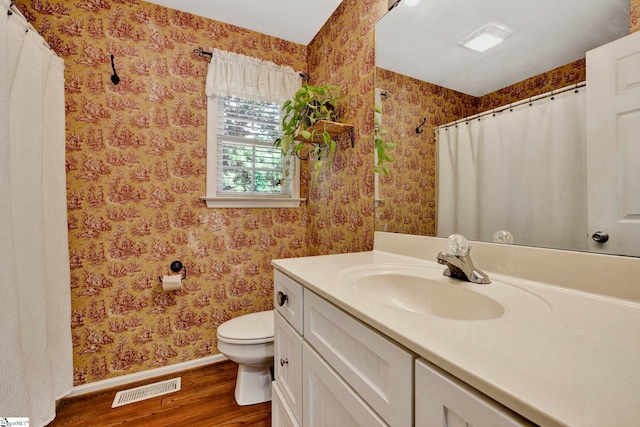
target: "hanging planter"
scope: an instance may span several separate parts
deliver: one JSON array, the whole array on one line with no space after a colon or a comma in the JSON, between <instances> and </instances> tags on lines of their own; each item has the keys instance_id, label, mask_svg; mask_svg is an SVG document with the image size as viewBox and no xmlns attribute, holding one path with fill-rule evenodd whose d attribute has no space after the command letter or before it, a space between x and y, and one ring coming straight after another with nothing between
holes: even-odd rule
<instances>
[{"instance_id":1,"label":"hanging planter","mask_svg":"<svg viewBox=\"0 0 640 427\"><path fill-rule=\"evenodd\" d=\"M280 148L284 157L288 158L286 165L290 165L290 160L293 156L303 160L313 157L317 160L315 164L316 170L321 166L323 159L330 159L336 151L338 136L348 131L350 131L353 139L353 126L345 124L339 122L337 103L340 97L337 93L338 87L329 85L315 86L305 83L296 93L292 99L285 102L282 108L284 115L282 122L283 135L274 142L274 146ZM289 174L289 168L285 168L285 179Z\"/></svg>"}]
</instances>

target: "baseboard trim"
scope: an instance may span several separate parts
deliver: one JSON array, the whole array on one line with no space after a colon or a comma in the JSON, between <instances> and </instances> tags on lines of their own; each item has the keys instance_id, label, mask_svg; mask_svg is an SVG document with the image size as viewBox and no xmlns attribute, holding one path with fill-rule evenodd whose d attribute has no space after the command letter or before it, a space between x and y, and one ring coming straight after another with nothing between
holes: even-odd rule
<instances>
[{"instance_id":1,"label":"baseboard trim","mask_svg":"<svg viewBox=\"0 0 640 427\"><path fill-rule=\"evenodd\" d=\"M73 387L71 391L65 398L73 397L96 392L127 384L157 377L200 367L227 360L229 360L222 354L215 355L170 365L158 368L151 369L135 373L107 379Z\"/></svg>"}]
</instances>

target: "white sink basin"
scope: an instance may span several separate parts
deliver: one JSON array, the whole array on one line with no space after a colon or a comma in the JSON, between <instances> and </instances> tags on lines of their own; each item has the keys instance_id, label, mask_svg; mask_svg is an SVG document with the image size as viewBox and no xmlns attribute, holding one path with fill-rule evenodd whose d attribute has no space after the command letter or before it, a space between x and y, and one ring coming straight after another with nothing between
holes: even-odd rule
<instances>
[{"instance_id":1,"label":"white sink basin","mask_svg":"<svg viewBox=\"0 0 640 427\"><path fill-rule=\"evenodd\" d=\"M540 314L543 307L546 313L550 312L550 306L540 297L519 287L499 281L493 280L491 284L483 285L456 280L442 275L443 267L434 267L392 264L376 264L349 268L341 272L338 276L364 297L393 308L409 312L429 315L447 319L464 320L487 320L496 319L511 313L517 306L519 315Z\"/></svg>"},{"instance_id":2,"label":"white sink basin","mask_svg":"<svg viewBox=\"0 0 640 427\"><path fill-rule=\"evenodd\" d=\"M465 320L485 320L492 319L502 316L505 310L503 306L491 298L465 287L463 283L445 283L441 280L434 280L427 278L395 273L375 274L357 279L353 286L358 290L381 303L400 309L417 313L426 313L440 317Z\"/></svg>"}]
</instances>

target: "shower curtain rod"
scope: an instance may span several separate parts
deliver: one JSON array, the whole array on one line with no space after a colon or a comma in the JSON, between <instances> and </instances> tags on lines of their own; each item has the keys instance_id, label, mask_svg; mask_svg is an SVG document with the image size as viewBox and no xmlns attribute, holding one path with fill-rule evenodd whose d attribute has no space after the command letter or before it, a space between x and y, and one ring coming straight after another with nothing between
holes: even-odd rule
<instances>
[{"instance_id":1,"label":"shower curtain rod","mask_svg":"<svg viewBox=\"0 0 640 427\"><path fill-rule=\"evenodd\" d=\"M577 94L579 88L586 86L586 81L585 81L567 86L557 90L553 90L549 92L511 103L503 106L461 119L436 127L435 130L451 127L464 122L468 122L472 120L479 119L490 114L496 114L520 105L527 103L531 104L536 101L551 97L571 90L575 90Z\"/></svg>"}]
</instances>

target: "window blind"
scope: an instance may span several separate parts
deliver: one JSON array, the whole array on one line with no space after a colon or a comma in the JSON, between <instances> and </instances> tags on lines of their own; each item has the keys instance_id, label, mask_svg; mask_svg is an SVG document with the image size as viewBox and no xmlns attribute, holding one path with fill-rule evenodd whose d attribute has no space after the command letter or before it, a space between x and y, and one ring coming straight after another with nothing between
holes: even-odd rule
<instances>
[{"instance_id":1,"label":"window blind","mask_svg":"<svg viewBox=\"0 0 640 427\"><path fill-rule=\"evenodd\" d=\"M273 141L280 136L281 111L280 104L249 100L233 96L218 96L217 137L217 195L288 195L288 187L281 185L283 162L280 148L273 148Z\"/></svg>"}]
</instances>

